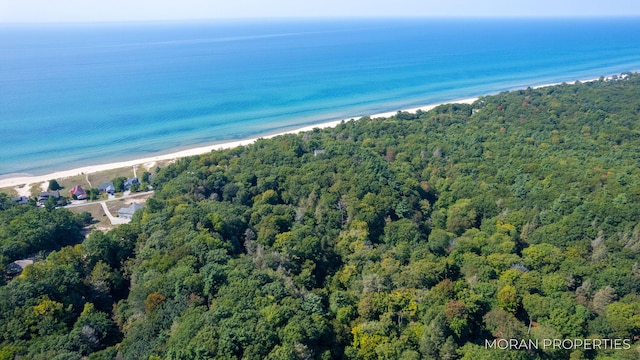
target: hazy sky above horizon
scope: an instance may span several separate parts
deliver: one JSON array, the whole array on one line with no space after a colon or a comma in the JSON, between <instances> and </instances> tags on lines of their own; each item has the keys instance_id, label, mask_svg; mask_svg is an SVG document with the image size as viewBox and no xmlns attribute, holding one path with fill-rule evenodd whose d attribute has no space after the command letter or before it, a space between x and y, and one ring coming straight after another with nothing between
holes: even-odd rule
<instances>
[{"instance_id":1,"label":"hazy sky above horizon","mask_svg":"<svg viewBox=\"0 0 640 360\"><path fill-rule=\"evenodd\" d=\"M383 16L396 17L410 16L457 17L533 17L640 16L640 0L539 0L526 2L514 0L323 0L274 0L270 1L258 0L113 0L109 1L83 0L0 0L0 23L27 22L85 22L108 21L144 21L167 20L206 19L322 17L379 17Z\"/></svg>"}]
</instances>

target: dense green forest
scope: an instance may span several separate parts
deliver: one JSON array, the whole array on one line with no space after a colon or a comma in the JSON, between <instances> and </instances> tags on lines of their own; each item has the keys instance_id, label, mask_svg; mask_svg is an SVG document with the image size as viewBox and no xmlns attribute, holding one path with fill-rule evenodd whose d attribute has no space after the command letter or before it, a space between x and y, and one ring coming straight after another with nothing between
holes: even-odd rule
<instances>
[{"instance_id":1,"label":"dense green forest","mask_svg":"<svg viewBox=\"0 0 640 360\"><path fill-rule=\"evenodd\" d=\"M74 245L83 241L84 237L82 232L84 227L91 223L91 217L89 213L75 214L66 210L57 211L54 197L46 205L43 210L36 207L35 201L31 202L29 206L16 206L6 194L0 193L0 271L4 270L8 264L14 260L53 250L57 250L64 246ZM0 285L5 277L0 276Z\"/></svg>"},{"instance_id":2,"label":"dense green forest","mask_svg":"<svg viewBox=\"0 0 640 360\"><path fill-rule=\"evenodd\" d=\"M0 287L0 359L122 359L584 359L638 359L640 327L640 75L626 73L625 78L513 91L481 98L473 104L445 104L428 112L404 113L385 119L362 118L328 129L261 140L252 145L183 159L160 171L152 181L157 192L131 222L106 233L95 231L77 246L78 226L61 229L70 236L61 240L57 222L71 223L66 211L14 205L7 197L0 197L0 241L4 265L44 243L54 252ZM543 339L625 339L622 348L542 347ZM540 340L539 348L502 350L486 346L495 339Z\"/></svg>"}]
</instances>

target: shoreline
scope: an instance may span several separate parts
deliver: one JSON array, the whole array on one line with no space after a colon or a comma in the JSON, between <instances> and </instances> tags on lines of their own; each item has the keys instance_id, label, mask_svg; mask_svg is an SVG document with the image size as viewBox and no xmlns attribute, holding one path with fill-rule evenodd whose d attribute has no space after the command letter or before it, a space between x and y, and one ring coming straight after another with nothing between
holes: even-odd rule
<instances>
[{"instance_id":1,"label":"shoreline","mask_svg":"<svg viewBox=\"0 0 640 360\"><path fill-rule=\"evenodd\" d=\"M83 174L88 174L120 168L142 165L162 161L175 160L186 157L204 154L216 150L228 149L251 144L260 139L267 139L286 134L295 134L310 131L316 128L324 129L334 127L344 121L356 120L362 117L367 116L374 118L385 118L395 115L398 111L414 113L418 110L428 111L440 105L454 103L464 103L471 104L480 97L474 97L432 104L429 104L408 109L404 109L369 115L359 115L343 119L330 121L301 127L276 133L252 138L221 143L191 148L164 154L124 161L93 165L86 166L68 170L58 171L42 175L16 174L9 174L0 176L0 188L21 187L44 182L48 182L49 180L66 178Z\"/></svg>"},{"instance_id":2,"label":"shoreline","mask_svg":"<svg viewBox=\"0 0 640 360\"><path fill-rule=\"evenodd\" d=\"M414 113L418 110L428 111L440 105L458 103L470 104L479 99L479 97L465 98L409 108L369 115L358 115L348 118L299 127L294 129L252 138L190 148L169 153L124 161L85 166L68 170L57 171L43 175L15 174L0 175L0 188L8 188L15 187L20 188L29 187L29 185L42 183L54 179L61 179L84 174L88 174L120 168L149 164L153 164L160 161L168 161L207 153L216 150L228 149L251 144L260 139L267 139L286 134L295 134L312 130L316 128L324 129L334 127L344 121L356 120L365 116L372 118L385 118L395 115L398 111ZM533 86L534 89L568 83L567 81ZM600 77L582 80L575 80L583 83L587 82L598 81ZM507 91L514 90L527 87L519 87ZM611 75L604 77L611 80Z\"/></svg>"}]
</instances>

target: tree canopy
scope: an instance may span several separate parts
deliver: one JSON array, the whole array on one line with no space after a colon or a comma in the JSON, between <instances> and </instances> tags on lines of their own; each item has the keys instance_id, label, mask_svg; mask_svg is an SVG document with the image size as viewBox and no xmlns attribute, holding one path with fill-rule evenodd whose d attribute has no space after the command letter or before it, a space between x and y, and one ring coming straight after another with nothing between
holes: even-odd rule
<instances>
[{"instance_id":1,"label":"tree canopy","mask_svg":"<svg viewBox=\"0 0 640 360\"><path fill-rule=\"evenodd\" d=\"M392 117L344 122L333 128L260 140L251 145L182 159L155 174L151 181L156 193L132 221L107 233L93 232L79 246L57 240L55 251L0 288L0 358L18 355L39 360L51 357L102 359L371 359L460 359L637 358L637 340L640 336L640 161L640 76L514 91L483 97L472 104L444 104L428 112L400 113ZM24 208L12 205L6 198L0 204L0 236L7 251L32 239L56 237L54 225L37 221L38 216L69 216L62 211ZM631 349L568 349L498 350L485 348L485 339L628 339ZM16 258L3 250L3 264Z\"/></svg>"}]
</instances>

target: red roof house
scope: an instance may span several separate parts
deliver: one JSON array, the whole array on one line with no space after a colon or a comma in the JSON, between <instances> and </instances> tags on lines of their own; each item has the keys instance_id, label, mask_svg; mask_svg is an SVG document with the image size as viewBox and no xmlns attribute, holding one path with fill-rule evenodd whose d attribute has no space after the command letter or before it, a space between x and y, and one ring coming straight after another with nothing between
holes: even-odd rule
<instances>
[{"instance_id":1,"label":"red roof house","mask_svg":"<svg viewBox=\"0 0 640 360\"><path fill-rule=\"evenodd\" d=\"M70 192L76 199L81 200L87 199L87 195L85 190L79 185L77 185L72 189L71 188Z\"/></svg>"}]
</instances>

